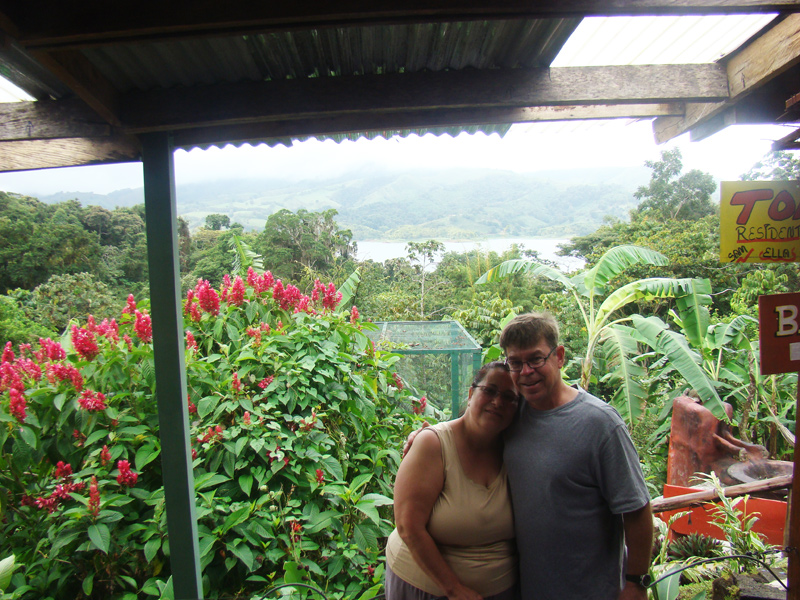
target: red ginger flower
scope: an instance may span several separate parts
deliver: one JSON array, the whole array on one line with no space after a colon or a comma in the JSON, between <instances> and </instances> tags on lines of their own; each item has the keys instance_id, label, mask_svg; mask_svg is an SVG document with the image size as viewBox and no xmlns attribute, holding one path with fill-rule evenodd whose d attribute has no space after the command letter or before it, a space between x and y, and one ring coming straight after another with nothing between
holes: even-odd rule
<instances>
[{"instance_id":1,"label":"red ginger flower","mask_svg":"<svg viewBox=\"0 0 800 600\"><path fill-rule=\"evenodd\" d=\"M400 376L396 371L393 375L394 383L395 387L399 390L403 390L404 389L404 385L402 380Z\"/></svg>"},{"instance_id":2,"label":"red ginger flower","mask_svg":"<svg viewBox=\"0 0 800 600\"><path fill-rule=\"evenodd\" d=\"M322 469L316 469L316 479L319 484L325 483L324 482L324 473Z\"/></svg>"},{"instance_id":3,"label":"red ginger flower","mask_svg":"<svg viewBox=\"0 0 800 600\"><path fill-rule=\"evenodd\" d=\"M12 342L8 341L5 346L0 362L12 363L14 361L15 357L13 350Z\"/></svg>"},{"instance_id":4,"label":"red ginger flower","mask_svg":"<svg viewBox=\"0 0 800 600\"><path fill-rule=\"evenodd\" d=\"M126 344L130 353L133 351L133 343L131 337L127 334L123 334L123 339Z\"/></svg>"},{"instance_id":5,"label":"red ginger flower","mask_svg":"<svg viewBox=\"0 0 800 600\"><path fill-rule=\"evenodd\" d=\"M266 377L260 381L258 385L261 389L265 389L273 382L274 378L275 377L271 375L267 377Z\"/></svg>"},{"instance_id":6,"label":"red ginger flower","mask_svg":"<svg viewBox=\"0 0 800 600\"><path fill-rule=\"evenodd\" d=\"M95 517L98 516L100 508L100 495L96 476L92 476L89 488L89 499L87 509L90 514Z\"/></svg>"},{"instance_id":7,"label":"red ginger flower","mask_svg":"<svg viewBox=\"0 0 800 600\"><path fill-rule=\"evenodd\" d=\"M90 411L101 411L106 409L106 397L101 393L87 389L82 392L80 397L78 400L79 405L85 410Z\"/></svg>"},{"instance_id":8,"label":"red ginger flower","mask_svg":"<svg viewBox=\"0 0 800 600\"><path fill-rule=\"evenodd\" d=\"M323 307L330 310L334 310L342 298L342 294L336 291L336 289L333 283L329 283L322 300Z\"/></svg>"},{"instance_id":9,"label":"red ginger flower","mask_svg":"<svg viewBox=\"0 0 800 600\"><path fill-rule=\"evenodd\" d=\"M101 465L105 466L111 459L111 456L107 445L104 445L100 453Z\"/></svg>"},{"instance_id":10,"label":"red ginger flower","mask_svg":"<svg viewBox=\"0 0 800 600\"><path fill-rule=\"evenodd\" d=\"M121 485L127 487L131 487L135 485L138 478L138 474L131 471L129 462L126 460L118 460L117 466L119 473L117 477L117 482Z\"/></svg>"},{"instance_id":11,"label":"red ginger flower","mask_svg":"<svg viewBox=\"0 0 800 600\"><path fill-rule=\"evenodd\" d=\"M228 295L228 303L237 306L241 306L244 301L245 286L241 276L236 276L233 285L230 287Z\"/></svg>"},{"instance_id":12,"label":"red ginger flower","mask_svg":"<svg viewBox=\"0 0 800 600\"><path fill-rule=\"evenodd\" d=\"M135 314L137 307L133 294L130 294L127 299L127 303L125 307L122 312L124 314L131 314L131 315Z\"/></svg>"},{"instance_id":13,"label":"red ginger flower","mask_svg":"<svg viewBox=\"0 0 800 600\"><path fill-rule=\"evenodd\" d=\"M427 400L425 396L423 396L418 400L414 400L412 409L415 414L419 415L423 414L427 405Z\"/></svg>"},{"instance_id":14,"label":"red ginger flower","mask_svg":"<svg viewBox=\"0 0 800 600\"><path fill-rule=\"evenodd\" d=\"M152 342L152 322L150 316L137 310L135 313L136 320L134 326L134 330L138 338L144 343L148 343Z\"/></svg>"},{"instance_id":15,"label":"red ginger flower","mask_svg":"<svg viewBox=\"0 0 800 600\"><path fill-rule=\"evenodd\" d=\"M46 357L51 361L64 360L66 357L66 352L60 343L56 342L49 338L44 339L40 338L39 340L40 346ZM43 362L41 358L39 362Z\"/></svg>"},{"instance_id":16,"label":"red ginger flower","mask_svg":"<svg viewBox=\"0 0 800 600\"><path fill-rule=\"evenodd\" d=\"M27 416L26 411L27 403L24 394L16 389L12 388L9 390L10 398L10 402L9 409L12 416L16 418L19 423L24 423Z\"/></svg>"},{"instance_id":17,"label":"red ginger flower","mask_svg":"<svg viewBox=\"0 0 800 600\"><path fill-rule=\"evenodd\" d=\"M215 315L219 314L219 305L220 301L217 293L210 285L208 281L200 279L195 289L195 293L197 296L200 307L204 311Z\"/></svg>"},{"instance_id":18,"label":"red ginger flower","mask_svg":"<svg viewBox=\"0 0 800 600\"><path fill-rule=\"evenodd\" d=\"M99 349L95 340L95 335L90 331L86 329L73 326L71 332L71 339L73 347L82 358L89 361L93 360L99 353Z\"/></svg>"},{"instance_id":19,"label":"red ginger flower","mask_svg":"<svg viewBox=\"0 0 800 600\"><path fill-rule=\"evenodd\" d=\"M112 341L117 342L119 339L118 330L119 332L119 327L114 318L110 322L108 319L104 319L102 323L97 327L97 332Z\"/></svg>"},{"instance_id":20,"label":"red ginger flower","mask_svg":"<svg viewBox=\"0 0 800 600\"><path fill-rule=\"evenodd\" d=\"M193 335L190 331L186 331L186 350L197 350L197 344L195 339Z\"/></svg>"},{"instance_id":21,"label":"red ginger flower","mask_svg":"<svg viewBox=\"0 0 800 600\"><path fill-rule=\"evenodd\" d=\"M197 407L187 396L188 408L188 413L191 414L196 414L197 412Z\"/></svg>"},{"instance_id":22,"label":"red ginger flower","mask_svg":"<svg viewBox=\"0 0 800 600\"><path fill-rule=\"evenodd\" d=\"M237 392L241 392L242 388L242 386L237 373L234 373L233 376L232 381L232 385L233 389Z\"/></svg>"},{"instance_id":23,"label":"red ginger flower","mask_svg":"<svg viewBox=\"0 0 800 600\"><path fill-rule=\"evenodd\" d=\"M63 462L64 461L58 461L55 472L55 477L58 479L64 479L71 480L73 472L71 465Z\"/></svg>"},{"instance_id":24,"label":"red ginger flower","mask_svg":"<svg viewBox=\"0 0 800 600\"><path fill-rule=\"evenodd\" d=\"M360 316L357 307L354 305L351 310L350 322L355 325Z\"/></svg>"},{"instance_id":25,"label":"red ginger flower","mask_svg":"<svg viewBox=\"0 0 800 600\"><path fill-rule=\"evenodd\" d=\"M243 422L250 427L251 423L251 416L249 411L245 411L243 418Z\"/></svg>"}]
</instances>

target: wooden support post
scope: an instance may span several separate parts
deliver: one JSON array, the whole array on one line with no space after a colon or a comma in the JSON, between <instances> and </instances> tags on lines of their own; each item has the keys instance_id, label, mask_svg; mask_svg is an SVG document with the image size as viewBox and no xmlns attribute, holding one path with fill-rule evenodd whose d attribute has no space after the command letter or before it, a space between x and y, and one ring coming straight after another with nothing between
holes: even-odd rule
<instances>
[{"instance_id":1,"label":"wooden support post","mask_svg":"<svg viewBox=\"0 0 800 600\"><path fill-rule=\"evenodd\" d=\"M178 600L196 600L202 597L193 472L191 462L182 312L181 308L173 150L171 133L156 133L142 136L147 240L157 399L161 446L161 453L174 598Z\"/></svg>"},{"instance_id":2,"label":"wooden support post","mask_svg":"<svg viewBox=\"0 0 800 600\"><path fill-rule=\"evenodd\" d=\"M795 445L794 458L794 478L791 493L792 502L790 503L789 524L788 577L788 589L787 600L800 600L800 501L800 481L798 477L798 450ZM800 373L798 373L798 388L797 392L798 400L796 404L796 420L795 433L800 432Z\"/></svg>"}]
</instances>

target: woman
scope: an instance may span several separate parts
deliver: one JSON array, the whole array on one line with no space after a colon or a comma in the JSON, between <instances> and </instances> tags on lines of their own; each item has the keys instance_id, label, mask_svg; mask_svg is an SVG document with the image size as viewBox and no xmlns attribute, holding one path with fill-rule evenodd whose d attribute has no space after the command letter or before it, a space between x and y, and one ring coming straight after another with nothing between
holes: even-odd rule
<instances>
[{"instance_id":1,"label":"woman","mask_svg":"<svg viewBox=\"0 0 800 600\"><path fill-rule=\"evenodd\" d=\"M471 385L467 409L462 417L420 431L401 465L396 476L394 512L397 527L390 536L387 547L386 600L429 600L446 596L451 600L512 600L518 578L512 512L502 455L503 445L501 434L512 422L519 401L505 363L492 362L480 369Z\"/></svg>"}]
</instances>

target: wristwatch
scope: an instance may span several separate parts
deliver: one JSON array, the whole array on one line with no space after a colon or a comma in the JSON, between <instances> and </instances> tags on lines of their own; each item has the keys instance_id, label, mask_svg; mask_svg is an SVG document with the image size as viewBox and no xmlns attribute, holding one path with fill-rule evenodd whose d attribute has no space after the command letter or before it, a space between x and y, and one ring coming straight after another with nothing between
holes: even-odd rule
<instances>
[{"instance_id":1,"label":"wristwatch","mask_svg":"<svg viewBox=\"0 0 800 600\"><path fill-rule=\"evenodd\" d=\"M630 574L626 574L625 577L626 581L635 583L645 588L649 587L652 582L652 577L648 574L638 575Z\"/></svg>"}]
</instances>

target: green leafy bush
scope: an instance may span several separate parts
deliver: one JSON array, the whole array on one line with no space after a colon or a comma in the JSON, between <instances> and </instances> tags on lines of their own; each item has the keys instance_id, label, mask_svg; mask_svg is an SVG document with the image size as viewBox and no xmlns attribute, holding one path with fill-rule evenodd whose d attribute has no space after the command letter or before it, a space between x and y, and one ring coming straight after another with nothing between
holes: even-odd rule
<instances>
[{"instance_id":1,"label":"green leafy bush","mask_svg":"<svg viewBox=\"0 0 800 600\"><path fill-rule=\"evenodd\" d=\"M205 596L248 597L276 584L305 580L326 591L329 598L351 597L370 587L375 594L381 585L383 540L391 530L390 509L393 481L403 440L418 417L398 407L410 404L399 376L393 371L398 355L374 350L356 311L337 312L337 290L317 282L311 297L251 270L246 282L227 278L220 291L200 280L185 301L186 355L199 542ZM169 588L169 553L161 469L149 307L130 296L120 320L88 321L59 342L41 339L39 347L6 345L0 363L0 557L14 556L15 570L2 598L129 598L159 596Z\"/></svg>"}]
</instances>

